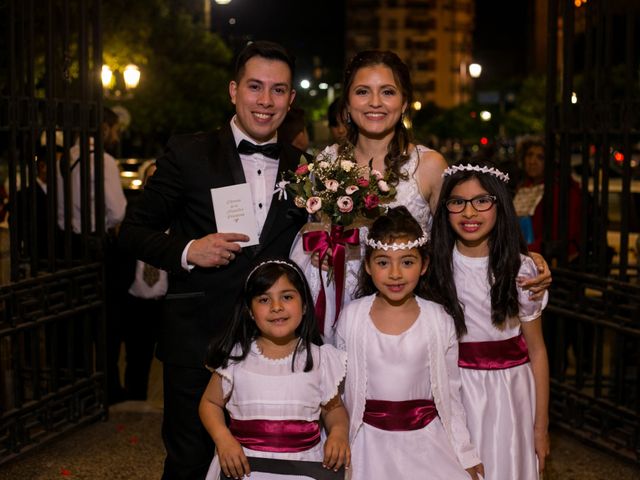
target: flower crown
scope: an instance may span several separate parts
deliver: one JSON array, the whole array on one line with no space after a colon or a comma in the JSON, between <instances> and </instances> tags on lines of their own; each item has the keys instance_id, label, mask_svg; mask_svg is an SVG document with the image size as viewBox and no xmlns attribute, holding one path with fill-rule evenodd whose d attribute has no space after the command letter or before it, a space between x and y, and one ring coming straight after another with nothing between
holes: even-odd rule
<instances>
[{"instance_id":1,"label":"flower crown","mask_svg":"<svg viewBox=\"0 0 640 480\"><path fill-rule=\"evenodd\" d=\"M368 238L365 241L365 243L374 249L381 249L385 251L391 250L395 251L400 250L409 250L413 248L420 247L424 245L428 242L429 238L428 234L424 233L421 237L415 240L405 243L385 243Z\"/></svg>"},{"instance_id":2,"label":"flower crown","mask_svg":"<svg viewBox=\"0 0 640 480\"><path fill-rule=\"evenodd\" d=\"M264 261L259 264L252 269L246 278L245 283L245 289L248 284L250 279L257 270L266 265L273 264L277 264L286 266L297 272L296 273L300 276L305 284L305 279L301 276L299 271L294 266L292 263L282 260L272 259L274 260L270 260Z\"/></svg>"},{"instance_id":3,"label":"flower crown","mask_svg":"<svg viewBox=\"0 0 640 480\"><path fill-rule=\"evenodd\" d=\"M451 166L444 170L442 177L450 176L460 171L474 171L478 172L492 175L496 177L506 183L508 183L509 179L509 175L495 168L484 166L474 165L469 164L465 165L455 165Z\"/></svg>"}]
</instances>

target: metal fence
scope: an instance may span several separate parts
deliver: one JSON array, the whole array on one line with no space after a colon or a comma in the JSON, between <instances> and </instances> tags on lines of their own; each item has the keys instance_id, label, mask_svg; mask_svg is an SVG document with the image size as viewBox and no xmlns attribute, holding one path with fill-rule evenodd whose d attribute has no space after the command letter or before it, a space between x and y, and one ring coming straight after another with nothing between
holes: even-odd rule
<instances>
[{"instance_id":1,"label":"metal fence","mask_svg":"<svg viewBox=\"0 0 640 480\"><path fill-rule=\"evenodd\" d=\"M104 379L105 355L103 243L105 222L97 221L95 231L90 227L92 213L96 219L104 218L101 121L102 115L102 89L99 81L102 55L99 0L10 0L0 3L0 164L7 179L9 204L8 222L0 230L2 240L0 296L0 464L72 429L106 415ZM69 150L76 141L80 149L80 190L82 229L79 235L72 233L70 215L72 191L68 178ZM62 224L58 225L58 205L62 207ZM91 156L95 164L95 180L91 173ZM95 201L91 201L91 186L95 188ZM62 181L58 186L57 171L62 172Z\"/></svg>"},{"instance_id":2,"label":"metal fence","mask_svg":"<svg viewBox=\"0 0 640 480\"><path fill-rule=\"evenodd\" d=\"M577 8L573 0L549 0L547 101L545 185L558 189L560 195L544 195L545 218L556 218L545 224L545 256L554 262L554 282L545 318L545 331L551 364L551 423L616 454L640 463L640 287L638 279L638 241L640 202L640 83L639 75L640 9L638 2L621 0L590 0ZM567 222L574 215L579 215L581 227L578 259L569 258ZM573 211L568 198L572 180L581 186L581 211Z\"/></svg>"}]
</instances>

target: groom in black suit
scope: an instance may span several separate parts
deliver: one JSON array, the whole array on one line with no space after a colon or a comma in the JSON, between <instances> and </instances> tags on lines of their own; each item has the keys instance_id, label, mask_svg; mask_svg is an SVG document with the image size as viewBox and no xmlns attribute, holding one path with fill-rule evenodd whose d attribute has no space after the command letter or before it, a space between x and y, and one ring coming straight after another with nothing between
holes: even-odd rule
<instances>
[{"instance_id":1,"label":"groom in black suit","mask_svg":"<svg viewBox=\"0 0 640 480\"><path fill-rule=\"evenodd\" d=\"M277 256L287 257L294 237L305 221L304 213L293 205L291 197L285 199L273 194L276 182L284 171L295 170L302 152L289 145L276 143L276 131L282 122L295 96L293 87L294 61L279 44L258 41L247 46L237 59L235 76L229 85L229 94L237 112L230 122L217 132L179 136L171 139L163 156L157 159L157 171L145 188L135 209L127 214L120 233L121 244L141 260L169 272L169 286L160 332L157 355L163 362L164 398L163 438L167 452L163 479L203 479L213 456L214 445L198 418L198 403L211 375L204 367L206 348L211 338L221 330L232 314L234 301L243 287L242 282L252 265L262 258ZM258 246L242 248L237 242L248 241L247 235L231 232L217 232L210 189L248 182L253 195L253 205L260 234Z\"/></svg>"}]
</instances>

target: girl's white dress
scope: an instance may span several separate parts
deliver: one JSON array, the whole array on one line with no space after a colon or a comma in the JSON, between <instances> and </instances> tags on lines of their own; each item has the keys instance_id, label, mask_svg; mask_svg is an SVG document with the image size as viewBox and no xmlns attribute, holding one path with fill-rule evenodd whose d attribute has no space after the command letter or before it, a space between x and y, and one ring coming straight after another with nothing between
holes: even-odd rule
<instances>
[{"instance_id":1,"label":"girl's white dress","mask_svg":"<svg viewBox=\"0 0 640 480\"><path fill-rule=\"evenodd\" d=\"M460 397L460 378L457 364L458 346L451 318L436 304L417 297L420 313L414 324L401 335L384 335L373 324L370 314L375 295L353 301L343 309L336 333L336 345L347 352L348 362L344 398L350 417L350 436L352 459L351 478L367 480L407 478L412 479L427 479L468 480L470 476L463 470L481 463L475 448L471 445L464 412ZM363 422L366 399L395 401L433 399L439 415L422 429L410 431L388 431L379 429Z\"/></svg>"},{"instance_id":2,"label":"girl's white dress","mask_svg":"<svg viewBox=\"0 0 640 480\"><path fill-rule=\"evenodd\" d=\"M420 190L417 173L419 154L433 150L421 145L417 145L400 171L409 177L405 180L400 180L396 187L396 195L393 200L386 205L390 208L405 206L418 222L426 233L431 233L432 215L429 204L422 195ZM343 297L343 305L348 304L354 297L355 290L357 286L359 273L364 257L364 245L368 232L368 224L359 225L360 246L347 246L346 251L345 280L345 289ZM297 263L304 272L315 301L320 291L320 276L317 268L310 263L310 254L303 251L302 235L298 234L292 246L290 258ZM327 273L323 272L322 276L325 285L326 305L325 326L323 334L325 342L334 343L335 330L333 326L335 317L335 283L331 282L327 286ZM321 154L333 158L337 157L338 144L334 144L326 148Z\"/></svg>"},{"instance_id":3,"label":"girl's white dress","mask_svg":"<svg viewBox=\"0 0 640 480\"><path fill-rule=\"evenodd\" d=\"M498 370L480 370L461 368L462 388L462 398L466 411L472 443L477 447L484 465L487 480L538 480L537 459L534 446L535 386L530 362L515 367ZM521 331L520 323L534 320L539 317L547 301L547 293L543 300L532 301L527 292L518 287L520 306L519 318L510 319L507 326L501 331L491 324L490 286L487 279L488 257L473 258L464 256L455 248L453 255L454 276L458 298L464 306L465 320L468 332L460 341L469 342L502 341L520 335ZM523 255L519 276L529 278L538 275L533 259Z\"/></svg>"},{"instance_id":4,"label":"girl's white dress","mask_svg":"<svg viewBox=\"0 0 640 480\"><path fill-rule=\"evenodd\" d=\"M312 371L303 372L306 356L304 351L298 352L296 359L295 372L291 371L292 355L282 359L272 360L263 356L254 341L248 354L244 361L231 364L226 368L215 370L222 378L222 385L225 398L229 397L226 408L231 418L238 420L288 420L319 421L321 407L338 394L338 388L346 374L346 354L330 345L312 346L314 365ZM323 441L308 450L300 452L268 452L244 449L245 454L249 457L256 457L313 461L322 461L323 457ZM220 465L216 453L205 480L220 480ZM235 354L240 350L236 347Z\"/></svg>"}]
</instances>

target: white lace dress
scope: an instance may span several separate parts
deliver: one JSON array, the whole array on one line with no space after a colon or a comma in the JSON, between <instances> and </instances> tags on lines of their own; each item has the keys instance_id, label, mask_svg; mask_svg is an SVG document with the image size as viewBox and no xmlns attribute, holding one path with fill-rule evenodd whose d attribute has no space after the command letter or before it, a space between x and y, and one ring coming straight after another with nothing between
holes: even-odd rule
<instances>
[{"instance_id":1,"label":"white lace dress","mask_svg":"<svg viewBox=\"0 0 640 480\"><path fill-rule=\"evenodd\" d=\"M231 364L227 368L215 370L222 376L223 397L229 396L226 408L231 418L237 420L298 420L314 422L320 419L321 407L337 395L339 386L346 374L346 354L330 345L312 346L313 350L314 368L308 372L303 371L306 355L303 351L296 355L295 373L291 371L292 355L282 359L273 360L264 357L254 342L248 355L242 362ZM320 462L323 458L323 441L308 450L300 452L272 452L244 449L245 454L249 457L271 458ZM206 480L220 480L220 465L216 454L209 469Z\"/></svg>"},{"instance_id":2,"label":"white lace dress","mask_svg":"<svg viewBox=\"0 0 640 480\"><path fill-rule=\"evenodd\" d=\"M535 385L530 362L513 367L498 370L460 369L462 384L462 399L467 415L467 420L472 442L478 450L485 468L485 478L493 480L538 480L537 461L534 445ZM532 301L526 292L518 287L520 307L519 318L510 319L504 329L498 329L491 324L490 287L487 280L488 257L471 258L463 255L455 248L453 258L454 276L458 298L464 306L465 320L468 332L461 338L461 342L503 341L521 334L521 322L532 321L540 316L547 300L546 293L543 300ZM532 258L523 256L519 276L531 278L538 274Z\"/></svg>"},{"instance_id":3,"label":"white lace dress","mask_svg":"<svg viewBox=\"0 0 640 480\"><path fill-rule=\"evenodd\" d=\"M386 205L390 208L404 205L427 233L431 231L432 219L432 214L429 204L421 194L417 176L417 170L420 154L432 150L418 144L401 170L408 176L407 180L400 180L396 187L396 197ZM353 299L364 254L364 242L368 233L368 226L362 224L359 228L360 246L347 246L346 251L345 280L345 289L343 297L343 306ZM321 279L317 268L311 264L310 255L303 250L302 234L298 234L293 244L289 257L298 264L305 274L315 300L320 292L320 286ZM330 282L327 286L327 273L323 272L322 277L325 287L326 303L325 326L323 334L325 342L333 344L335 335L335 282ZM334 144L326 148L320 155L336 158L338 146Z\"/></svg>"}]
</instances>

